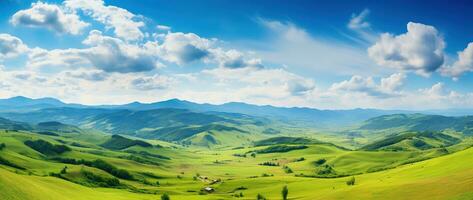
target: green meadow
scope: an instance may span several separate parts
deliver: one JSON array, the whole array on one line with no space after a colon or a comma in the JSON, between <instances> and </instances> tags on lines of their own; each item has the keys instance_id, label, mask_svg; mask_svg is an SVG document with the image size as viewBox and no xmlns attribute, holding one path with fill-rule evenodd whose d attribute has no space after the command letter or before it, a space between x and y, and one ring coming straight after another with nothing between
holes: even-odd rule
<instances>
[{"instance_id":1,"label":"green meadow","mask_svg":"<svg viewBox=\"0 0 473 200\"><path fill-rule=\"evenodd\" d=\"M196 145L190 146L156 140L141 140L129 137L111 136L95 132L67 133L55 132L57 135L45 135L27 131L2 130L0 134L0 143L5 145L0 152L0 192L5 200L28 199L160 199L163 194L167 194L172 199L256 199L258 194L268 199L282 199L281 190L286 185L288 189L288 199L469 199L473 198L473 162L471 141L467 139L447 147L435 147L423 150L409 149L398 151L351 149L316 140L278 137L268 142L262 141L255 145L232 147L210 148ZM32 141L44 141L37 146L26 145ZM67 147L65 151L54 151L62 147ZM352 178L355 183L347 184Z\"/></svg>"}]
</instances>

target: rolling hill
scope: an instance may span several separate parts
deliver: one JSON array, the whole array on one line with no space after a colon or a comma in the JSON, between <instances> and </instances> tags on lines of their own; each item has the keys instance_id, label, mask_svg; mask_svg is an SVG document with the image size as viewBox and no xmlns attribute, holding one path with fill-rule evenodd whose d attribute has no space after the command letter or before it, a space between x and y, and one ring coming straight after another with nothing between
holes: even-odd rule
<instances>
[{"instance_id":1,"label":"rolling hill","mask_svg":"<svg viewBox=\"0 0 473 200\"><path fill-rule=\"evenodd\" d=\"M434 148L445 147L460 143L462 139L438 132L423 131L425 132L404 132L396 135L388 136L387 138L377 141L376 141L361 148L363 150L378 150L399 151L424 150Z\"/></svg>"},{"instance_id":2,"label":"rolling hill","mask_svg":"<svg viewBox=\"0 0 473 200\"><path fill-rule=\"evenodd\" d=\"M397 114L393 115L385 115L369 119L362 124L359 128L360 130L379 131L385 130L402 131L436 131L451 130L461 132L465 134L473 134L473 116L450 117L438 115L410 114Z\"/></svg>"}]
</instances>

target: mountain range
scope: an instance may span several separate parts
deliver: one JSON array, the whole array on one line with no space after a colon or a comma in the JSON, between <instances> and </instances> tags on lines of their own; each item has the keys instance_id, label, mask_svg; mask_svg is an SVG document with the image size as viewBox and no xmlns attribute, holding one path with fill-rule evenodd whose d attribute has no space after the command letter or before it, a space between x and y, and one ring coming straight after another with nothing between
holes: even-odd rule
<instances>
[{"instance_id":1,"label":"mountain range","mask_svg":"<svg viewBox=\"0 0 473 200\"><path fill-rule=\"evenodd\" d=\"M237 102L232 102L218 105L205 103L203 104L177 99L172 99L164 101L151 103L144 103L136 102L120 105L99 105L97 106L65 103L55 98L43 98L35 99L19 96L6 99L0 99L0 113L20 113L29 112L38 113L40 110L42 113L55 112L59 111L54 109L61 108L61 111L75 111L71 107L76 109L81 108L81 110L76 113L76 117L87 117L91 112L98 113L105 113L120 109L120 110L141 111L168 108L179 109L183 109L196 112L211 112L236 113L254 116L270 118L281 120L306 122L309 126L326 127L332 125L343 126L361 122L377 116L402 113L405 114L419 113L428 114L437 114L449 116L456 116L469 115L473 114L473 110L463 109L417 111L401 110L364 109L330 110L326 110L302 107L279 107L268 105L263 106Z\"/></svg>"}]
</instances>

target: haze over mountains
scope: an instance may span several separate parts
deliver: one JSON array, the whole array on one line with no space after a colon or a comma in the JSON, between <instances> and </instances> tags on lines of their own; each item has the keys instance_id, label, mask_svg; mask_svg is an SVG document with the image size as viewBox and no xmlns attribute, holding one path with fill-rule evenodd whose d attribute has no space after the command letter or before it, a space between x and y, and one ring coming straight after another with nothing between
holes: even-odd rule
<instances>
[{"instance_id":1,"label":"haze over mountains","mask_svg":"<svg viewBox=\"0 0 473 200\"><path fill-rule=\"evenodd\" d=\"M366 120L377 116L402 113L407 114L411 113L434 114L449 116L460 116L473 114L473 110L467 109L423 110L425 111L399 110L363 109L358 108L354 109L340 110L324 110L312 108L298 107L277 107L269 105L262 106L238 102L232 102L218 105L212 104L201 104L183 100L176 99L172 99L165 101L150 103L144 103L136 102L120 105L102 105L96 106L66 103L54 98L43 98L35 99L19 96L6 99L0 99L0 108L3 113L10 112L37 112L43 109L49 109L50 113L55 110L50 108L72 108L81 109L85 108L89 112L95 111L98 112L108 112L112 109L123 109L137 111L149 110L166 108L181 109L198 112L214 112L237 113L254 116L275 118L285 120L292 120L310 122L317 126L331 125L335 123L339 125L348 125Z\"/></svg>"}]
</instances>

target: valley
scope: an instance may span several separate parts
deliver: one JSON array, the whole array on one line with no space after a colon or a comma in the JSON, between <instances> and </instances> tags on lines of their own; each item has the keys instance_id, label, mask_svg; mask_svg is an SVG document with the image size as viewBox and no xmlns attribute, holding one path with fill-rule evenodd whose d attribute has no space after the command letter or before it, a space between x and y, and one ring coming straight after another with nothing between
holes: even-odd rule
<instances>
[{"instance_id":1,"label":"valley","mask_svg":"<svg viewBox=\"0 0 473 200\"><path fill-rule=\"evenodd\" d=\"M279 199L282 186L288 186L290 199L380 199L400 199L401 194L421 199L435 193L439 199L470 199L473 195L469 186L473 185L472 139L469 133L470 118L414 114L410 115L386 115L370 119L351 128L328 131L304 125L301 121L291 121L236 113L188 111L184 109L166 108L135 111L126 109L106 108L77 108L59 107L38 109L26 112L5 112L0 115L6 117L0 120L0 143L3 147L0 151L0 191L5 199L158 199L165 193L173 199L253 199L258 195L271 199ZM425 126L436 118L450 121L446 126Z\"/></svg>"}]
</instances>

